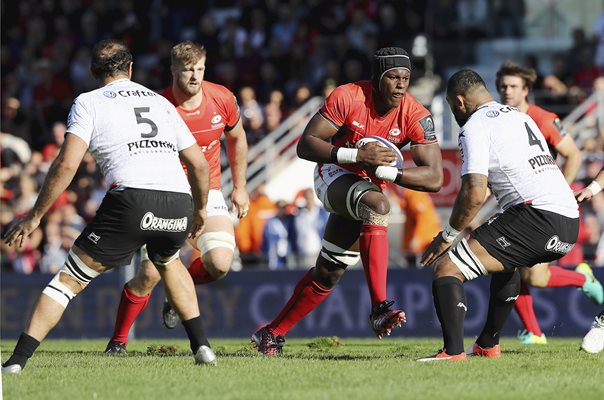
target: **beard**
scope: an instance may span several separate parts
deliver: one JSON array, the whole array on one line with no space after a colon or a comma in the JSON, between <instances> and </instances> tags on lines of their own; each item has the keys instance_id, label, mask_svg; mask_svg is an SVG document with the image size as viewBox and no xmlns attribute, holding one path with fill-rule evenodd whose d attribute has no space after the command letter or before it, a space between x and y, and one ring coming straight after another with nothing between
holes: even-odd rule
<instances>
[{"instance_id":1,"label":"beard","mask_svg":"<svg viewBox=\"0 0 604 400\"><path fill-rule=\"evenodd\" d=\"M180 91L189 96L193 96L197 94L201 89L201 85L194 86L190 86L187 81L185 82L181 81L177 81L177 85L180 90Z\"/></svg>"},{"instance_id":2,"label":"beard","mask_svg":"<svg viewBox=\"0 0 604 400\"><path fill-rule=\"evenodd\" d=\"M452 112L457 123L459 127L462 127L467 121L469 117L465 114L459 110L452 110Z\"/></svg>"}]
</instances>

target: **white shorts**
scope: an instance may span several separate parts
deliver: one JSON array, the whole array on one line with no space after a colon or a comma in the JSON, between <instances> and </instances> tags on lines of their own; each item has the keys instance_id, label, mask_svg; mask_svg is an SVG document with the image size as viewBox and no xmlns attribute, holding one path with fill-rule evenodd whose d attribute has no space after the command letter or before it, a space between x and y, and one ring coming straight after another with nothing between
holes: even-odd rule
<instances>
[{"instance_id":1,"label":"white shorts","mask_svg":"<svg viewBox=\"0 0 604 400\"><path fill-rule=\"evenodd\" d=\"M207 215L208 217L217 216L225 216L230 218L230 214L223 195L221 191L217 190L211 189L208 194L208 202L206 207Z\"/></svg>"},{"instance_id":2,"label":"white shorts","mask_svg":"<svg viewBox=\"0 0 604 400\"><path fill-rule=\"evenodd\" d=\"M335 164L317 164L314 171L314 186L317 196L322 203L327 211L331 213L336 212L329 203L327 196L328 187L337 179L342 176L349 174L357 176L354 173Z\"/></svg>"}]
</instances>

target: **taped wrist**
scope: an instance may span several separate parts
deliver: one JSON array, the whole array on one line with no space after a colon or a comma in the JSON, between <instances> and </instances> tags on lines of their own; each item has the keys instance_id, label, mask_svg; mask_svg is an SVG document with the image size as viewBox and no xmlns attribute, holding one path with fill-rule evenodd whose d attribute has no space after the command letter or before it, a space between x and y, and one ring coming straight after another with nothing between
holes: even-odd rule
<instances>
[{"instance_id":1,"label":"taped wrist","mask_svg":"<svg viewBox=\"0 0 604 400\"><path fill-rule=\"evenodd\" d=\"M451 242L459 235L460 231L457 230L450 225L446 225L448 226L443 230L442 235L442 237L447 243Z\"/></svg>"},{"instance_id":2,"label":"taped wrist","mask_svg":"<svg viewBox=\"0 0 604 400\"><path fill-rule=\"evenodd\" d=\"M340 164L347 164L356 163L357 159L358 149L354 149L342 147L334 147L331 153L331 157L334 162Z\"/></svg>"}]
</instances>

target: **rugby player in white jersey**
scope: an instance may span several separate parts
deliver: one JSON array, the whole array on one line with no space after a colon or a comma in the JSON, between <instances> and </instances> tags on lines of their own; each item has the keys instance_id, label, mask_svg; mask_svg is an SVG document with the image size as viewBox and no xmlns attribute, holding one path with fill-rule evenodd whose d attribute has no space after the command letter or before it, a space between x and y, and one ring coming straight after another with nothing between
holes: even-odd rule
<instances>
[{"instance_id":1,"label":"rugby player in white jersey","mask_svg":"<svg viewBox=\"0 0 604 400\"><path fill-rule=\"evenodd\" d=\"M472 347L472 355L492 357L500 357L499 335L519 293L520 281L517 268L555 260L569 252L576 242L579 226L578 207L571 190L548 150L545 139L533 120L518 109L495 102L481 77L472 70L461 70L448 79L447 100L460 127L459 146L462 158L462 185L454 205L448 226L433 241L422 256L421 265L433 267L433 295L436 312L441 324L444 346L436 355L417 360L422 362L465 360L463 324L467 306L463 282L494 272L490 288L490 296L487 320L482 332ZM468 235L462 233L476 215L484 202L487 185L495 196L502 211Z\"/></svg>"},{"instance_id":2,"label":"rugby player in white jersey","mask_svg":"<svg viewBox=\"0 0 604 400\"><path fill-rule=\"evenodd\" d=\"M39 226L41 219L61 193L67 188L87 150L94 156L106 179L108 191L94 218L75 241L64 265L42 292L27 326L21 335L11 356L2 366L2 373L20 373L40 343L61 318L69 302L87 286L92 279L107 270L128 264L136 251L146 243L149 257L158 269L166 287L167 296L182 318L196 362L202 364L216 364L216 358L203 332L193 281L179 258L179 250L188 237L199 237L205 224L209 181L209 167L193 136L170 102L154 92L130 80L132 73L132 54L122 42L106 40L98 43L92 50L91 73L102 83L100 88L80 95L75 100L70 111L65 142L50 169L34 207L21 221L9 229L3 239L9 245L22 245L24 239ZM187 165L188 180L181 166L180 159Z\"/></svg>"}]
</instances>

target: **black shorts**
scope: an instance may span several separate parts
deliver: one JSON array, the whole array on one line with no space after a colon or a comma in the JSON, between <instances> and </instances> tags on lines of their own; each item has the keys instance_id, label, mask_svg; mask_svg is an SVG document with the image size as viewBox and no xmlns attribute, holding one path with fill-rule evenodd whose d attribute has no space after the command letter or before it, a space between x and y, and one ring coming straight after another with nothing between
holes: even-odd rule
<instances>
[{"instance_id":1,"label":"black shorts","mask_svg":"<svg viewBox=\"0 0 604 400\"><path fill-rule=\"evenodd\" d=\"M556 213L538 209L526 204L518 204L495 216L472 232L471 236L477 240L487 251L491 255L508 268L526 266L530 267L539 263L550 262L560 258L569 252L576 243L579 227L579 218L569 218Z\"/></svg>"},{"instance_id":2,"label":"black shorts","mask_svg":"<svg viewBox=\"0 0 604 400\"><path fill-rule=\"evenodd\" d=\"M146 244L150 260L156 262L167 258L175 254L185 242L192 222L193 208L190 194L162 191L128 188L124 190L107 192L94 218L85 228L74 243L96 260L109 267L117 267L129 264L133 255L142 245Z\"/></svg>"}]
</instances>

